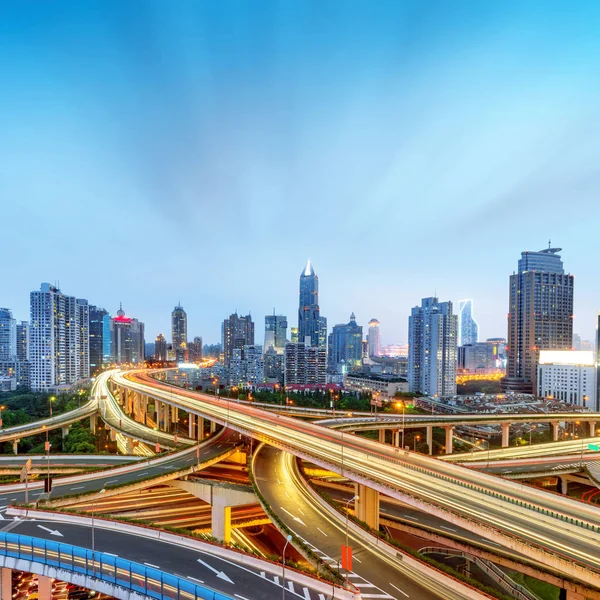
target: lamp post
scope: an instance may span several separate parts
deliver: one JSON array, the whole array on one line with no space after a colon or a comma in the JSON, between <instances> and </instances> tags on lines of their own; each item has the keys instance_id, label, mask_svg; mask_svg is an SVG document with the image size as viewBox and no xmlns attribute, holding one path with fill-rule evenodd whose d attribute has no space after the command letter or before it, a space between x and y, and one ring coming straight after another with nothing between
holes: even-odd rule
<instances>
[{"instance_id":1,"label":"lamp post","mask_svg":"<svg viewBox=\"0 0 600 600\"><path fill-rule=\"evenodd\" d=\"M348 545L349 539L349 505L351 502L359 500L359 495L355 495L346 502L346 519L345 536L346 548L348 549ZM349 570L350 569L346 568L346 585L348 585ZM346 552L349 553L347 549Z\"/></svg>"},{"instance_id":2,"label":"lamp post","mask_svg":"<svg viewBox=\"0 0 600 600\"><path fill-rule=\"evenodd\" d=\"M402 407L402 441L401 446L404 451L405 441L405 437L404 439L405 433L405 402L403 401L401 402L396 403L396 407L398 408Z\"/></svg>"},{"instance_id":3,"label":"lamp post","mask_svg":"<svg viewBox=\"0 0 600 600\"><path fill-rule=\"evenodd\" d=\"M95 525L94 516L95 502L98 496L106 491L105 486L99 491L97 496L92 499L91 508L91 535L92 557L92 577L95 573Z\"/></svg>"},{"instance_id":4,"label":"lamp post","mask_svg":"<svg viewBox=\"0 0 600 600\"><path fill-rule=\"evenodd\" d=\"M285 598L285 553L287 546L291 540L292 539L292 535L291 534L287 536L285 544L282 553L282 600L286 599Z\"/></svg>"},{"instance_id":5,"label":"lamp post","mask_svg":"<svg viewBox=\"0 0 600 600\"><path fill-rule=\"evenodd\" d=\"M413 440L414 442L414 447L413 449L415 453L416 451L416 445L417 441L420 441L420 435L416 435Z\"/></svg>"},{"instance_id":6,"label":"lamp post","mask_svg":"<svg viewBox=\"0 0 600 600\"><path fill-rule=\"evenodd\" d=\"M3 426L2 417L2 413L6 408L7 407L3 405L1 406L0 407L0 430Z\"/></svg>"},{"instance_id":7,"label":"lamp post","mask_svg":"<svg viewBox=\"0 0 600 600\"><path fill-rule=\"evenodd\" d=\"M536 427L536 425L532 425L530 428L529 435L529 445L532 445L532 432Z\"/></svg>"},{"instance_id":8,"label":"lamp post","mask_svg":"<svg viewBox=\"0 0 600 600\"><path fill-rule=\"evenodd\" d=\"M50 418L54 417L53 416L52 404L56 399L56 397L54 396L49 396L49 410Z\"/></svg>"}]
</instances>

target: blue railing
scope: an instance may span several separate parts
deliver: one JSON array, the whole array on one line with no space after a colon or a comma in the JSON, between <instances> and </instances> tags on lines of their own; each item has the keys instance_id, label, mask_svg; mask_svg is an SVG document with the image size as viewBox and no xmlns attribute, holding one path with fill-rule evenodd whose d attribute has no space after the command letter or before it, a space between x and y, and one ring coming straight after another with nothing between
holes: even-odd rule
<instances>
[{"instance_id":1,"label":"blue railing","mask_svg":"<svg viewBox=\"0 0 600 600\"><path fill-rule=\"evenodd\" d=\"M28 560L81 574L159 599L188 600L232 600L232 597L201 586L182 578L165 573L159 570L107 554L63 543L22 535L0 532L0 556L5 556Z\"/></svg>"}]
</instances>

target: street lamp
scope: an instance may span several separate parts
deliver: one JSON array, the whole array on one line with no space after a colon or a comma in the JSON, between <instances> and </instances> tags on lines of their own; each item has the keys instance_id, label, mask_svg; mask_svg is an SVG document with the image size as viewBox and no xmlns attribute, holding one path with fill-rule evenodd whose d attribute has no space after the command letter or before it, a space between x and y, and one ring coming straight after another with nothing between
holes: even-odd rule
<instances>
[{"instance_id":1,"label":"street lamp","mask_svg":"<svg viewBox=\"0 0 600 600\"><path fill-rule=\"evenodd\" d=\"M92 557L92 576L96 575L95 574L95 525L94 516L95 502L98 496L106 491L105 484L95 497L92 498L91 507L91 535Z\"/></svg>"},{"instance_id":2,"label":"street lamp","mask_svg":"<svg viewBox=\"0 0 600 600\"><path fill-rule=\"evenodd\" d=\"M416 445L417 441L420 441L420 435L416 435L415 437L414 435L414 452L416 452Z\"/></svg>"},{"instance_id":3,"label":"street lamp","mask_svg":"<svg viewBox=\"0 0 600 600\"><path fill-rule=\"evenodd\" d=\"M349 538L348 534L349 526L349 505L351 502L359 500L359 495L355 495L346 502L346 524L345 522L346 528L345 534L346 540L346 559L348 562L348 544ZM348 581L349 573L348 564L346 564L346 585L348 585Z\"/></svg>"},{"instance_id":4,"label":"street lamp","mask_svg":"<svg viewBox=\"0 0 600 600\"><path fill-rule=\"evenodd\" d=\"M397 402L396 404L396 408L402 408L402 442L401 446L404 451L404 447L405 423L405 402L403 401L401 402Z\"/></svg>"},{"instance_id":5,"label":"street lamp","mask_svg":"<svg viewBox=\"0 0 600 600\"><path fill-rule=\"evenodd\" d=\"M3 405L1 406L0 407L0 429L1 429L3 425L2 420L2 410L3 412L6 408L7 407Z\"/></svg>"},{"instance_id":6,"label":"street lamp","mask_svg":"<svg viewBox=\"0 0 600 600\"><path fill-rule=\"evenodd\" d=\"M53 415L52 406L52 401L53 403L56 399L56 397L54 396L50 396L49 399L49 409L50 417L51 419Z\"/></svg>"},{"instance_id":7,"label":"street lamp","mask_svg":"<svg viewBox=\"0 0 600 600\"><path fill-rule=\"evenodd\" d=\"M536 425L532 425L530 428L529 435L529 445L533 444L532 443L532 432L536 427Z\"/></svg>"},{"instance_id":8,"label":"street lamp","mask_svg":"<svg viewBox=\"0 0 600 600\"><path fill-rule=\"evenodd\" d=\"M293 535L289 534L286 539L286 540L282 553L282 600L286 599L285 598L285 553L287 546L291 540Z\"/></svg>"}]
</instances>

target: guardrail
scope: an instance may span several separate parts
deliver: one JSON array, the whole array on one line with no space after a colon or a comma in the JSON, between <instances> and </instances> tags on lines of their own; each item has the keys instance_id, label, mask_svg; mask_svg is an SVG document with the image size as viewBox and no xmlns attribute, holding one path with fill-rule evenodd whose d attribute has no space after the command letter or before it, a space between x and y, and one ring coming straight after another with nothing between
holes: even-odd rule
<instances>
[{"instance_id":1,"label":"guardrail","mask_svg":"<svg viewBox=\"0 0 600 600\"><path fill-rule=\"evenodd\" d=\"M22 535L0 532L0 555L34 562L63 569L80 574L158 599L166 598L176 600L233 600L231 596L226 595L176 576L165 573L159 570L101 552L93 552L87 549L62 543Z\"/></svg>"}]
</instances>

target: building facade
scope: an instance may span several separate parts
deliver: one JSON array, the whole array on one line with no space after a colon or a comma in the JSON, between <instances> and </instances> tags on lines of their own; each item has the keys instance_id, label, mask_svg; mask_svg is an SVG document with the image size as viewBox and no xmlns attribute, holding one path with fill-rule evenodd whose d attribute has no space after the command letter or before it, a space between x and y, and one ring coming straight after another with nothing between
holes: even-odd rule
<instances>
[{"instance_id":1,"label":"building facade","mask_svg":"<svg viewBox=\"0 0 600 600\"><path fill-rule=\"evenodd\" d=\"M348 374L345 379L344 387L349 390L372 393L380 399L389 401L393 398L397 392L409 392L409 386L407 380L395 377L388 377L381 375L353 374Z\"/></svg>"},{"instance_id":2,"label":"building facade","mask_svg":"<svg viewBox=\"0 0 600 600\"><path fill-rule=\"evenodd\" d=\"M165 337L161 332L155 337L154 348L154 356L155 360L163 362L167 362L167 342Z\"/></svg>"},{"instance_id":3,"label":"building facade","mask_svg":"<svg viewBox=\"0 0 600 600\"><path fill-rule=\"evenodd\" d=\"M188 342L188 361L192 363L200 362L203 357L203 341L201 336L195 336L191 342Z\"/></svg>"},{"instance_id":4,"label":"building facade","mask_svg":"<svg viewBox=\"0 0 600 600\"><path fill-rule=\"evenodd\" d=\"M469 299L459 301L457 340L457 346L474 345L478 343L478 325L473 316L473 300Z\"/></svg>"},{"instance_id":5,"label":"building facade","mask_svg":"<svg viewBox=\"0 0 600 600\"><path fill-rule=\"evenodd\" d=\"M498 365L497 348L494 344L490 344L486 342L480 342L470 345L459 346L457 350L457 366L459 371L465 372L471 374L491 374L500 372L502 369Z\"/></svg>"},{"instance_id":6,"label":"building facade","mask_svg":"<svg viewBox=\"0 0 600 600\"><path fill-rule=\"evenodd\" d=\"M371 319L369 322L369 327L367 335L368 349L368 353L369 357L379 357L381 354L380 329L379 327L380 323L377 319Z\"/></svg>"},{"instance_id":7,"label":"building facade","mask_svg":"<svg viewBox=\"0 0 600 600\"><path fill-rule=\"evenodd\" d=\"M144 360L145 349L144 332L144 324L135 318L127 317L121 306L116 316L110 319L111 361L117 364L141 364Z\"/></svg>"},{"instance_id":8,"label":"building facade","mask_svg":"<svg viewBox=\"0 0 600 600\"><path fill-rule=\"evenodd\" d=\"M180 304L174 308L171 315L172 337L172 344L175 355L175 360L178 362L187 362L188 358L187 347L187 314Z\"/></svg>"},{"instance_id":9,"label":"building facade","mask_svg":"<svg viewBox=\"0 0 600 600\"><path fill-rule=\"evenodd\" d=\"M330 336L329 351L329 370L337 372L351 372L360 370L362 365L363 351L363 337L362 326L357 325L354 313L352 312L349 323L335 325Z\"/></svg>"},{"instance_id":10,"label":"building facade","mask_svg":"<svg viewBox=\"0 0 600 600\"><path fill-rule=\"evenodd\" d=\"M17 352L17 327L16 320L13 318L12 313L8 308L0 308L0 361L16 360Z\"/></svg>"},{"instance_id":11,"label":"building facade","mask_svg":"<svg viewBox=\"0 0 600 600\"><path fill-rule=\"evenodd\" d=\"M104 345L105 323L104 318L109 315L105 309L91 305L89 308L89 355L90 375L94 376L100 371L105 360L104 355Z\"/></svg>"},{"instance_id":12,"label":"building facade","mask_svg":"<svg viewBox=\"0 0 600 600\"><path fill-rule=\"evenodd\" d=\"M410 391L417 392L432 396L452 396L456 394L457 331L457 316L453 314L453 307L452 302L444 302L440 303L436 297L422 299L421 306L414 307L409 318L409 343L408 374Z\"/></svg>"},{"instance_id":13,"label":"building facade","mask_svg":"<svg viewBox=\"0 0 600 600\"><path fill-rule=\"evenodd\" d=\"M567 403L585 407L595 412L598 410L597 383L596 365L593 351L547 351L543 350L539 353L536 395L544 398L557 400Z\"/></svg>"},{"instance_id":14,"label":"building facade","mask_svg":"<svg viewBox=\"0 0 600 600\"><path fill-rule=\"evenodd\" d=\"M560 248L549 248L538 252L523 252L518 263L518 272L510 276L507 360L507 376L503 381L503 387L508 390L530 393L537 389L537 367L540 350L568 350L572 349L573 331L573 303L574 277L564 272L563 264L559 254Z\"/></svg>"},{"instance_id":15,"label":"building facade","mask_svg":"<svg viewBox=\"0 0 600 600\"><path fill-rule=\"evenodd\" d=\"M249 385L254 386L263 384L265 380L263 350L261 345L245 345L241 348L234 348L232 358L230 362L228 382L230 386L237 386L244 387Z\"/></svg>"},{"instance_id":16,"label":"building facade","mask_svg":"<svg viewBox=\"0 0 600 600\"><path fill-rule=\"evenodd\" d=\"M284 358L284 385L323 385L327 383L327 353L326 349L303 342L293 343L286 343Z\"/></svg>"},{"instance_id":17,"label":"building facade","mask_svg":"<svg viewBox=\"0 0 600 600\"><path fill-rule=\"evenodd\" d=\"M276 315L274 311L273 315L265 315L265 328L264 349L265 353L272 347L278 354L283 354L286 342L288 322L286 317L282 315Z\"/></svg>"},{"instance_id":18,"label":"building facade","mask_svg":"<svg viewBox=\"0 0 600 600\"><path fill-rule=\"evenodd\" d=\"M298 333L298 342L310 343L314 347L319 347L320 323L319 325L320 310L318 302L318 278L309 260L305 268L300 277L299 294Z\"/></svg>"},{"instance_id":19,"label":"building facade","mask_svg":"<svg viewBox=\"0 0 600 600\"><path fill-rule=\"evenodd\" d=\"M245 345L253 346L255 341L254 332L254 324L250 314L243 316L239 316L236 312L228 318L224 320L222 328L222 338L223 358L225 367L229 367L233 356L233 349L242 349Z\"/></svg>"},{"instance_id":20,"label":"building facade","mask_svg":"<svg viewBox=\"0 0 600 600\"><path fill-rule=\"evenodd\" d=\"M44 282L39 290L30 293L29 370L30 386L33 391L47 391L61 389L68 389L79 384L89 376L89 321L86 321L87 311L87 302L63 294L58 288ZM87 369L84 362L87 356Z\"/></svg>"}]
</instances>

